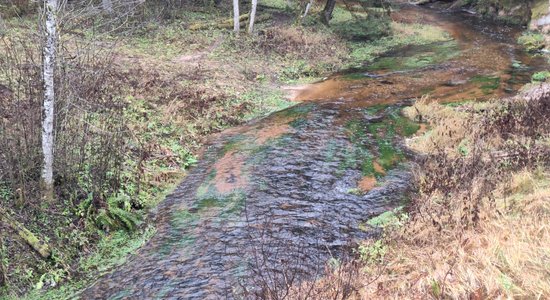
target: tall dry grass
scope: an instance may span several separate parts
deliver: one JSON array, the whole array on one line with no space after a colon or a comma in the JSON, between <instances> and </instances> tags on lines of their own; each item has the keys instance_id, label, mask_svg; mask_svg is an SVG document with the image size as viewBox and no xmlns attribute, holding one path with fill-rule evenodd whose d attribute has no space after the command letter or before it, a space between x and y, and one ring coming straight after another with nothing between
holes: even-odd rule
<instances>
[{"instance_id":1,"label":"tall dry grass","mask_svg":"<svg viewBox=\"0 0 550 300\"><path fill-rule=\"evenodd\" d=\"M381 239L365 241L363 248L377 255L363 255L361 265L357 267L359 280L354 280L348 299L549 299L550 294L550 146L548 142L550 128L550 85L538 85L530 88L514 98L487 103L467 104L454 107L442 105L424 98L403 112L406 116L429 124L430 128L427 133L408 141L409 146L420 154L415 178L416 190L408 209L395 225L385 227ZM332 285L334 273L328 275L329 280L320 280L315 283L320 288ZM331 294L327 298L340 299L339 295ZM295 299L307 299L301 295Z\"/></svg>"},{"instance_id":2,"label":"tall dry grass","mask_svg":"<svg viewBox=\"0 0 550 300\"><path fill-rule=\"evenodd\" d=\"M361 294L363 298L446 298L457 299L518 298L541 299L550 297L550 208L550 150L546 141L550 132L550 86L544 85L531 88L514 98L496 102L473 104L449 107L424 99L405 111L407 116L428 122L431 127L427 134L410 141L410 147L423 154L416 177L418 192L414 197L409 212L409 222L403 227L386 232L387 253L384 258L387 268L374 285L367 286ZM367 278L375 275L366 273Z\"/></svg>"}]
</instances>

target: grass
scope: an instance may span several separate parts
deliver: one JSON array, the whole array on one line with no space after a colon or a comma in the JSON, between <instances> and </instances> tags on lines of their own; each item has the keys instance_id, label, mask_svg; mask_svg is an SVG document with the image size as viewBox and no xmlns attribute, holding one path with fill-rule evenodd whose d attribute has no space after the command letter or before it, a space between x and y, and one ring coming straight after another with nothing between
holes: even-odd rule
<instances>
[{"instance_id":1,"label":"grass","mask_svg":"<svg viewBox=\"0 0 550 300\"><path fill-rule=\"evenodd\" d=\"M536 0L534 3L532 10L532 19L535 20L540 18L548 14L549 9L549 5L548 1L542 0Z\"/></svg>"},{"instance_id":2,"label":"grass","mask_svg":"<svg viewBox=\"0 0 550 300\"><path fill-rule=\"evenodd\" d=\"M22 298L16 297L12 299L42 300L51 299L70 299L75 298L79 290L85 287L92 281L97 278L97 274L103 274L125 263L128 256L133 254L147 242L156 232L154 228L149 226L141 231L130 233L123 231L118 231L108 235L104 235L102 239L98 242L97 249L93 255L82 258L80 264L82 270L87 275L68 285L64 285L59 288L45 292L41 292L39 287L44 286L44 284L53 284L58 285L61 281L53 282L55 272L49 273L42 275L36 286L37 289L30 292ZM59 273L63 276L57 278L63 280L64 273ZM7 299L11 299L9 295Z\"/></svg>"},{"instance_id":3,"label":"grass","mask_svg":"<svg viewBox=\"0 0 550 300\"><path fill-rule=\"evenodd\" d=\"M117 201L116 205L126 208L140 216L145 216L148 210L155 207L185 175L185 170L196 163L196 153L208 135L281 109L280 116L294 119L290 126L300 127L305 124L305 117L313 105L301 105L287 109L292 103L286 100L278 87L282 83L310 82L338 70L372 61L383 53L411 44L416 45L448 41L448 35L434 26L391 22L389 26L393 35L370 41L357 41L345 36L341 28L355 19L345 8L339 6L335 11L332 29L317 25L294 26L292 18L282 23L259 23L257 29L266 34L233 36L224 30L189 31L187 25L225 17L222 10L170 11L180 19L161 23L146 22L134 31L97 34L96 27L63 32L63 39L86 43L99 40L113 44L115 85L121 87L122 94L112 96L126 107L122 117L135 137L131 142L135 149L142 147L148 151L145 159L137 149L125 156L122 185L125 195L108 195L132 200ZM109 234L104 233L93 217L84 218L88 209L80 204L72 209L77 201L65 199L63 204L71 208L60 211L67 218L46 222L54 217L41 213L26 222L29 228L45 233L52 243L70 240L59 246L63 262L84 275L75 279L31 257L15 255L7 264L14 290L18 294L23 294L39 282L45 290L51 286L48 282L54 281L63 285L48 292L30 291L29 299L62 298L84 286L87 279L124 261L124 257L133 252L149 238L154 229L133 233L122 230L111 230ZM373 144L373 149L357 148L349 153L348 164L360 162L364 173L383 175L373 166L377 160L386 168L394 167L400 158L399 150L388 140ZM36 24L32 15L22 19L6 19L6 37L28 36ZM407 136L416 132L415 125L406 123L402 118L392 118L391 122L379 128ZM270 0L266 4L292 16L286 1ZM220 198L202 198L204 207L218 208ZM0 184L0 198L14 198L12 190ZM10 243L9 253L23 252L24 244ZM230 199L232 205L226 212L231 213L239 208L239 197ZM69 233L61 229L72 223L85 224ZM225 151L239 149L242 145L237 142L226 145ZM203 187L200 196L205 196L210 191ZM310 13L317 18L318 6ZM378 32L372 32L368 35L377 36ZM135 169L142 171L137 177Z\"/></svg>"},{"instance_id":4,"label":"grass","mask_svg":"<svg viewBox=\"0 0 550 300\"><path fill-rule=\"evenodd\" d=\"M490 211L486 211L490 216L477 231L465 231L460 238L447 233L437 239L430 239L428 235L436 233L430 230L418 233L409 238L402 237L398 244L390 243L385 258L392 262L391 270L400 272L400 282L392 282L395 294L411 292L406 282L412 282L413 278L419 281L411 287L419 294L438 296L433 294L434 283L441 287L439 294L454 298L461 298L478 293L484 297L493 298L499 295L507 297L531 297L548 295L550 288L548 275L544 271L547 264L545 257L549 250L550 233L544 226L549 217L548 198L550 194L547 173L534 180L524 181L525 176L532 177L536 171L523 171L512 176L512 182L519 180L532 187L527 190L513 192L508 196L501 196L497 201L497 205L504 208L502 215L496 216ZM512 208L507 199L510 195L521 199ZM406 275L397 270L414 270L413 273ZM446 278L450 269L452 277Z\"/></svg>"},{"instance_id":5,"label":"grass","mask_svg":"<svg viewBox=\"0 0 550 300\"><path fill-rule=\"evenodd\" d=\"M542 72L538 72L532 75L532 81L537 82L543 82L550 78L550 71L540 71Z\"/></svg>"},{"instance_id":6,"label":"grass","mask_svg":"<svg viewBox=\"0 0 550 300\"><path fill-rule=\"evenodd\" d=\"M398 227L403 225L407 217L407 215L403 213L403 207L399 207L393 210L385 212L375 217L368 220L367 224L373 227L377 227L384 228L392 226Z\"/></svg>"},{"instance_id":7,"label":"grass","mask_svg":"<svg viewBox=\"0 0 550 300\"><path fill-rule=\"evenodd\" d=\"M370 70L387 70L391 71L408 70L422 68L439 63L443 62L455 57L460 53L456 43L453 41L447 41L445 42L439 42L426 45L431 51L431 53L421 49L425 47L417 46L418 50L410 56L406 56L402 57L398 56L389 56L383 57L370 64L368 68Z\"/></svg>"},{"instance_id":8,"label":"grass","mask_svg":"<svg viewBox=\"0 0 550 300\"><path fill-rule=\"evenodd\" d=\"M447 32L436 26L420 24L405 24L397 22L392 22L391 26L393 34L389 36L367 43L351 43L351 62L347 65L350 67L362 67L367 63L371 62L382 55L390 51L398 49L405 46L417 46L435 43L441 43L445 45L442 49L441 55L446 56L444 53L454 53L456 45L448 41L452 40ZM408 63L412 65L412 58Z\"/></svg>"},{"instance_id":9,"label":"grass","mask_svg":"<svg viewBox=\"0 0 550 300\"><path fill-rule=\"evenodd\" d=\"M545 40L543 35L539 33L533 32L526 32L521 35L518 39L518 43L524 46L527 51L530 52L536 52L544 48L545 46Z\"/></svg>"},{"instance_id":10,"label":"grass","mask_svg":"<svg viewBox=\"0 0 550 300\"><path fill-rule=\"evenodd\" d=\"M476 75L470 79L470 82L474 83L480 86L480 88L483 92L485 94L489 94L496 90L500 87L501 82L501 78L497 76L490 76Z\"/></svg>"},{"instance_id":11,"label":"grass","mask_svg":"<svg viewBox=\"0 0 550 300\"><path fill-rule=\"evenodd\" d=\"M328 272L329 281L320 280L312 283L315 289L334 292L338 283L343 280L358 291L349 295L350 299L502 299L544 299L550 297L550 276L548 272L550 247L550 171L548 167L549 133L546 111L549 99L540 93L548 89L548 85L532 85L530 89L523 90L517 98L480 103L468 102L451 106L440 104L427 98L421 99L412 107L404 108L403 114L415 121L421 116L431 126L431 131L408 140L408 145L427 159L419 159L420 167L415 172L416 191L407 207L384 213L367 221L363 226L380 227L381 236L362 242L355 251L361 264L347 266L344 275ZM527 147L542 147L540 156L520 155L526 160L520 163L496 157L493 153L510 153L509 145L526 143L531 135L535 141ZM509 127L502 127L500 120L511 118L516 122ZM345 277L351 272L357 272L353 281ZM371 108L372 114L380 113L384 108ZM334 297L333 292L324 298Z\"/></svg>"}]
</instances>

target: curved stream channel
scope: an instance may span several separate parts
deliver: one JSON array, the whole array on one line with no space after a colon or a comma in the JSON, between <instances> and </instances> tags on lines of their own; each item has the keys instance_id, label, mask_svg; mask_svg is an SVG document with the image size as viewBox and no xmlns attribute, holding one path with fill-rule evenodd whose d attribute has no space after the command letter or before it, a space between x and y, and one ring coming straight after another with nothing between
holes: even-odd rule
<instances>
[{"instance_id":1,"label":"curved stream channel","mask_svg":"<svg viewBox=\"0 0 550 300\"><path fill-rule=\"evenodd\" d=\"M410 178L408 162L412 156L403 145L404 139L423 127L401 116L400 108L427 93L442 102L499 97L512 94L530 79L532 73L546 66L544 59L528 57L515 43L518 30L483 22L471 16L447 14L415 7L402 7L404 13L393 16L403 22L423 22L442 27L449 32L449 41L422 46L409 46L388 54L361 70L342 72L324 81L310 86L297 95L300 104L243 126L229 130L211 139L199 164L191 170L182 184L157 208L157 234L124 265L101 278L80 295L85 299L239 299L243 289L253 290L263 283L275 286L278 281L322 276L325 263L332 257L344 257L358 241L375 235L377 230L365 224L368 219L401 204L407 194Z\"/></svg>"}]
</instances>

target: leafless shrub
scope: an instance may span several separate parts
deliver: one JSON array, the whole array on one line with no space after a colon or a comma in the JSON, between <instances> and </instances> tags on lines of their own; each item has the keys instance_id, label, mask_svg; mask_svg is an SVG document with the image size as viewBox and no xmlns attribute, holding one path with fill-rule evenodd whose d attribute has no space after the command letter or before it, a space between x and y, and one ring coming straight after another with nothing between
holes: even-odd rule
<instances>
[{"instance_id":1,"label":"leafless shrub","mask_svg":"<svg viewBox=\"0 0 550 300\"><path fill-rule=\"evenodd\" d=\"M330 62L330 57L338 54L338 42L332 40L323 33L317 32L300 27L273 27L266 30L260 38L260 47L266 51L273 51L281 55L295 55L305 58L318 58L320 54L327 57Z\"/></svg>"},{"instance_id":2,"label":"leafless shrub","mask_svg":"<svg viewBox=\"0 0 550 300\"><path fill-rule=\"evenodd\" d=\"M534 167L541 163L546 164L550 162L550 148L540 140L548 137L550 117L550 87L542 86L528 94L524 93L515 98L506 100L502 103L473 118L470 129L462 132L468 136L461 136L457 140L468 139L470 145L464 149L464 153L458 156L450 155L445 149L446 145L434 145L433 152L423 158L420 163L417 181L419 196L414 200L415 216L430 219L435 226L440 229L457 226L461 228L476 227L479 221L481 205L492 205L496 186L507 179L510 173L525 167ZM442 134L453 135L453 128Z\"/></svg>"},{"instance_id":3,"label":"leafless shrub","mask_svg":"<svg viewBox=\"0 0 550 300\"><path fill-rule=\"evenodd\" d=\"M3 38L2 43L5 50L0 58L1 97L0 114L0 134L2 138L0 142L0 180L7 182L12 184L12 191L21 190L31 192L36 189L26 184L30 181L37 181L40 175L41 146L40 137L41 103L42 95L40 60L36 47L21 40L10 40Z\"/></svg>"},{"instance_id":4,"label":"leafless shrub","mask_svg":"<svg viewBox=\"0 0 550 300\"><path fill-rule=\"evenodd\" d=\"M237 296L247 299L269 299L273 300L294 299L348 299L357 293L361 284L359 276L362 264L353 257L349 248L339 249L339 253L334 253L320 241L314 244L305 241L298 236L289 236L281 238L275 225L271 223L270 219L266 219L260 226L247 222L247 228L249 245L241 250L250 258L249 267L250 272L240 283L240 291Z\"/></svg>"}]
</instances>

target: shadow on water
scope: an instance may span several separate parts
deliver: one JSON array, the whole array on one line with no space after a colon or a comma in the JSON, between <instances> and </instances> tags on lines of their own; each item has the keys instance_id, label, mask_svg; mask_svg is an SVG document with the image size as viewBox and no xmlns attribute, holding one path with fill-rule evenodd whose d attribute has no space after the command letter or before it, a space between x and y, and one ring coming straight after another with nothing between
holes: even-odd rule
<instances>
[{"instance_id":1,"label":"shadow on water","mask_svg":"<svg viewBox=\"0 0 550 300\"><path fill-rule=\"evenodd\" d=\"M408 100L427 94L440 101L448 102L497 97L512 93L529 80L532 73L545 64L536 58L529 57L515 46L513 30L461 17L440 14L415 8L407 8L414 14L449 31L454 40L425 46L411 46L391 52L362 69L343 72L303 90L298 97L303 103L243 126L229 130L213 138L198 165L192 169L182 184L160 205L157 215L158 233L126 265L101 278L81 295L84 299L207 299L234 298L245 290L249 292L269 285L276 287L285 281L321 276L325 263L331 258L344 258L357 242L377 234L377 230L365 224L368 219L401 204L406 199L410 178L408 162L412 156L403 145L403 138L415 134L421 126L399 115L401 106L411 104Z\"/></svg>"}]
</instances>

